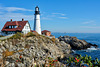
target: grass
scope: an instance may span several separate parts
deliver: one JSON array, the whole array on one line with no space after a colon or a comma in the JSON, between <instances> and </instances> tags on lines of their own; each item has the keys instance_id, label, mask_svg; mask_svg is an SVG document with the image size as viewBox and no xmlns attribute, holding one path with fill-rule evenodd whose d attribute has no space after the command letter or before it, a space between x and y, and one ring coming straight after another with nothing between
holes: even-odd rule
<instances>
[{"instance_id":1,"label":"grass","mask_svg":"<svg viewBox=\"0 0 100 67\"><path fill-rule=\"evenodd\" d=\"M10 39L22 39L20 38L24 35L21 33L17 32L16 34L9 38Z\"/></svg>"},{"instance_id":2,"label":"grass","mask_svg":"<svg viewBox=\"0 0 100 67\"><path fill-rule=\"evenodd\" d=\"M32 33L34 32L30 32L26 34L25 37L30 37L34 36L38 36L40 35L36 32Z\"/></svg>"}]
</instances>

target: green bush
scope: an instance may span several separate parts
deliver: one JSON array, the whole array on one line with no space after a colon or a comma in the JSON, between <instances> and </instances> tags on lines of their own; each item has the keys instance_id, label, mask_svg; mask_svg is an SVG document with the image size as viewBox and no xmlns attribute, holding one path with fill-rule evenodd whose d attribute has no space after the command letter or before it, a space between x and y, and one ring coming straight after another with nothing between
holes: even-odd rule
<instances>
[{"instance_id":1,"label":"green bush","mask_svg":"<svg viewBox=\"0 0 100 67\"><path fill-rule=\"evenodd\" d=\"M77 65L75 66L80 65L80 67L81 67L81 64L85 64L89 66L90 67L96 67L96 66L100 67L100 59L99 61L97 57L95 60L92 60L91 56L86 55L84 56L79 55L81 56L77 57L79 56L74 57L74 60L72 56L72 59L70 56L66 61L67 63L65 64L69 64L67 65L71 66L71 64L75 63Z\"/></svg>"}]
</instances>

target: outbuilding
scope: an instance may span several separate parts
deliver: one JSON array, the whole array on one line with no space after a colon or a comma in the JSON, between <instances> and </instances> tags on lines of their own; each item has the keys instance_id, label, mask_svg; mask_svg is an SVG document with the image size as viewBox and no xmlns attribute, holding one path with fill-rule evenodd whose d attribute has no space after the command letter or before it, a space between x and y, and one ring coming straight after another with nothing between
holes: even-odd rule
<instances>
[{"instance_id":1,"label":"outbuilding","mask_svg":"<svg viewBox=\"0 0 100 67\"><path fill-rule=\"evenodd\" d=\"M42 35L51 36L51 32L47 30L43 30L42 33Z\"/></svg>"}]
</instances>

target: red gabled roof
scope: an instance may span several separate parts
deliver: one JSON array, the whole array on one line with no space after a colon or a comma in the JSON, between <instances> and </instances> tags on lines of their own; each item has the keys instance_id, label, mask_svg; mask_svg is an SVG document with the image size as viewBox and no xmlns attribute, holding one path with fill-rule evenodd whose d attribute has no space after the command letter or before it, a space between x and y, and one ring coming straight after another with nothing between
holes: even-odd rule
<instances>
[{"instance_id":1,"label":"red gabled roof","mask_svg":"<svg viewBox=\"0 0 100 67\"><path fill-rule=\"evenodd\" d=\"M2 30L0 31L22 31L22 30L28 21L7 21ZM19 26L17 28L7 29L5 28L8 26Z\"/></svg>"},{"instance_id":2,"label":"red gabled roof","mask_svg":"<svg viewBox=\"0 0 100 67\"><path fill-rule=\"evenodd\" d=\"M43 30L42 33L45 32L49 32L51 31L45 30Z\"/></svg>"}]
</instances>

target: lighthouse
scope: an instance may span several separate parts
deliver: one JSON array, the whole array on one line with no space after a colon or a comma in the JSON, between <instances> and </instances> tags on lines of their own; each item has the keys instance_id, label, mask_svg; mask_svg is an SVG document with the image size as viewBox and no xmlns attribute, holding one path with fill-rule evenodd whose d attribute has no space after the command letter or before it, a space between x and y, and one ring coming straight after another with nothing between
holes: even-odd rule
<instances>
[{"instance_id":1,"label":"lighthouse","mask_svg":"<svg viewBox=\"0 0 100 67\"><path fill-rule=\"evenodd\" d=\"M41 34L41 30L40 19L40 13L38 5L35 9L34 20L34 31L35 31L39 34Z\"/></svg>"}]
</instances>

